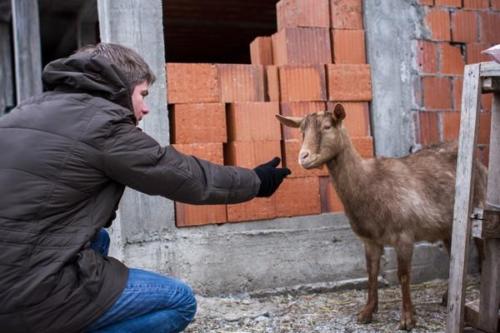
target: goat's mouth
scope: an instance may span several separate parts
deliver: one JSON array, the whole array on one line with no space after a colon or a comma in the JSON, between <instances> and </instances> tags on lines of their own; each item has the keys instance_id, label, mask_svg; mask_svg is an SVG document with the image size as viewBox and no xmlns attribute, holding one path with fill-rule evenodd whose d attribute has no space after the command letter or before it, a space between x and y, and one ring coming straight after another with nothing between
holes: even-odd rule
<instances>
[{"instance_id":1,"label":"goat's mouth","mask_svg":"<svg viewBox=\"0 0 500 333\"><path fill-rule=\"evenodd\" d=\"M314 155L316 156L312 156L306 159L299 159L299 163L304 169L308 169L321 168L321 166L325 163L319 157L319 155Z\"/></svg>"}]
</instances>

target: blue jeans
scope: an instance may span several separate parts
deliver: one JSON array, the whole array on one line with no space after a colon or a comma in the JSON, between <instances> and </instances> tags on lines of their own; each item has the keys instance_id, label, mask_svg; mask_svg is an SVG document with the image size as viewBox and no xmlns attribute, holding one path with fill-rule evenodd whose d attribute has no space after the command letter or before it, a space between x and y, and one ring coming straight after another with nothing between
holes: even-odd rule
<instances>
[{"instance_id":1,"label":"blue jeans","mask_svg":"<svg viewBox=\"0 0 500 333\"><path fill-rule=\"evenodd\" d=\"M126 286L121 295L112 307L87 328L87 332L124 332L150 332L161 333L182 332L193 319L196 312L196 302L193 292L189 286L180 281L173 278L138 269L129 269L129 276ZM109 247L109 235L103 228L92 243L91 247L103 255L107 255Z\"/></svg>"}]
</instances>

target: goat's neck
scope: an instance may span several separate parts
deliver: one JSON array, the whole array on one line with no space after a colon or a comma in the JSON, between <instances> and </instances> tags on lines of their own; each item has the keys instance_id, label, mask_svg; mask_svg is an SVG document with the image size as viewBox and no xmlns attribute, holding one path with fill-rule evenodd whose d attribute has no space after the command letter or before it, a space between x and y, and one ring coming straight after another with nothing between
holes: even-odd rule
<instances>
[{"instance_id":1,"label":"goat's neck","mask_svg":"<svg viewBox=\"0 0 500 333\"><path fill-rule=\"evenodd\" d=\"M359 154L354 147L351 140L345 130L340 132L342 143L342 148L335 158L334 158L327 163L328 169L337 190L342 197L349 196L349 193L355 192L359 192L368 179L367 172L367 167Z\"/></svg>"}]
</instances>

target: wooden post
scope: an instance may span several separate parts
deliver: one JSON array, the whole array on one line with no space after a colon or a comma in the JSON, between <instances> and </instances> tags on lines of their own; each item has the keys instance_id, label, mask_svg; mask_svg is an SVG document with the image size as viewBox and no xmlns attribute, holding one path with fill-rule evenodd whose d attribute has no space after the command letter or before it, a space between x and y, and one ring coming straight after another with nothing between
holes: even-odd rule
<instances>
[{"instance_id":1,"label":"wooden post","mask_svg":"<svg viewBox=\"0 0 500 333\"><path fill-rule=\"evenodd\" d=\"M480 94L481 93L480 64L465 65L462 99L462 105L456 180L453 228L450 263L449 286L447 311L448 315L447 324L447 333L454 333L463 332L465 290L464 281L466 276L471 222L470 216L473 191L473 169L474 149L477 136Z\"/></svg>"},{"instance_id":2,"label":"wooden post","mask_svg":"<svg viewBox=\"0 0 500 333\"><path fill-rule=\"evenodd\" d=\"M480 289L479 316L479 328L487 332L497 332L498 326L498 311L500 303L500 261L498 256L500 255L500 239L495 239L485 239L485 257L482 267ZM488 209L500 211L500 92L494 92L491 126L490 148L486 208Z\"/></svg>"},{"instance_id":3,"label":"wooden post","mask_svg":"<svg viewBox=\"0 0 500 333\"><path fill-rule=\"evenodd\" d=\"M16 95L18 104L24 99L42 92L42 86L41 75L42 71L41 52L39 24L38 0L11 0L14 37L14 48L16 88Z\"/></svg>"}]
</instances>

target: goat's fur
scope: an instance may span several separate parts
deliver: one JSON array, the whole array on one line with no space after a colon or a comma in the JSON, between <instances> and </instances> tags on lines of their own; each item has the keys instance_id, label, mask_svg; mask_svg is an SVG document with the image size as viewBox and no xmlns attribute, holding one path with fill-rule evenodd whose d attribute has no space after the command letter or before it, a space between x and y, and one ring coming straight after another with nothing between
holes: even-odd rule
<instances>
[{"instance_id":1,"label":"goat's fur","mask_svg":"<svg viewBox=\"0 0 500 333\"><path fill-rule=\"evenodd\" d=\"M362 159L354 147L346 130L342 125L345 114L343 106L337 103L334 111L327 111L310 114L303 118L276 116L286 126L299 127L303 135L303 142L299 155L299 163L306 169L319 167L326 163L334 186L343 204L352 229L364 243L369 282L367 303L357 317L360 322L370 322L378 306L377 285L380 258L383 252L383 245L393 246L397 252L398 276L401 284L403 301L400 328L410 330L415 326L410 291L410 280L411 264L414 242L443 240L449 251L453 218L457 153L457 143L447 143L425 148L412 155L400 158L382 158ZM486 185L487 170L481 163L476 161L473 205L478 208L483 206Z\"/></svg>"}]
</instances>

